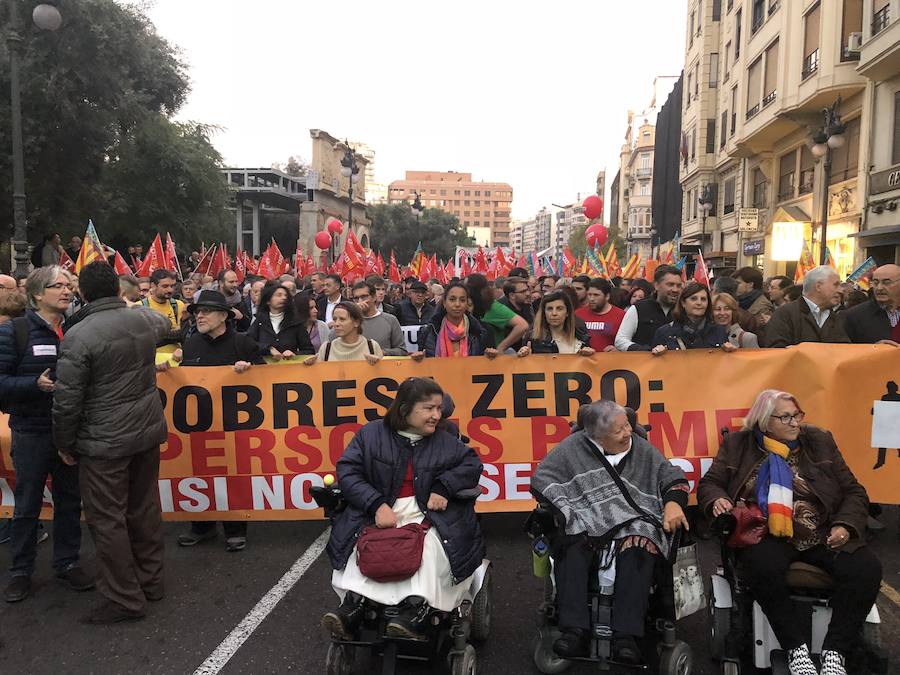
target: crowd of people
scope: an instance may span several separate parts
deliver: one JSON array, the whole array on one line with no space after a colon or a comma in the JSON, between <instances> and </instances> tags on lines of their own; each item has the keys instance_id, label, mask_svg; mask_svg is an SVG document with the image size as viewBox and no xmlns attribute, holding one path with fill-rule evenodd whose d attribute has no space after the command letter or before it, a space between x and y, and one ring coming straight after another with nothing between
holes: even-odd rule
<instances>
[{"instance_id":1,"label":"crowd of people","mask_svg":"<svg viewBox=\"0 0 900 675\"><path fill-rule=\"evenodd\" d=\"M900 344L900 265L886 264L874 270L868 295L843 282L831 266L814 267L797 286L781 275L766 280L757 268L747 267L715 277L711 287L685 279L681 269L663 264L655 270L652 283L642 279L532 276L521 267L492 282L479 273L444 284L409 277L396 284L377 276L346 283L339 275L318 273L302 278L287 275L271 280L224 271L216 277L157 269L148 279L118 274L103 261L85 266L78 277L61 268L52 254L60 242L49 241L42 252L41 263L23 280L0 274L0 404L10 416L16 504L9 532L12 551L11 577L4 594L6 602L18 602L30 595L44 485L49 476L54 500L53 563L57 576L75 590L89 590L96 582L79 564L81 504L97 547L97 584L106 601L86 618L96 624L143 617L146 602L162 599L162 539L156 486L165 422L156 389L156 372L179 366L231 366L237 374L270 362L297 361L313 368L320 361L365 361L373 365L385 357L450 358L473 356L524 358L546 354L571 354L593 359L615 351L644 351L664 359L667 352L689 349L783 348L806 342ZM412 404L425 406L420 418L407 409L396 413L391 428L402 436L404 453L434 431L439 391L424 388ZM631 429L616 410L597 411L596 431L607 445L631 449ZM198 521L177 538L187 548L216 537L215 521ZM247 546L247 522L224 522L226 550L237 553ZM421 515L415 509L389 517L383 500L362 510L381 523ZM681 521L680 481L666 480L673 507L665 522ZM449 483L423 495L434 511L446 506ZM352 599L363 583L344 570L343 588ZM453 444L468 477L477 458ZM328 621L339 632L349 618L337 613ZM580 650L583 638L576 633L563 650ZM710 509L725 509L723 486ZM406 618L399 634L415 632ZM840 525L851 536L856 525L849 521ZM357 453L374 432L357 439ZM798 557L781 550L779 561ZM414 326L415 341L404 337ZM345 471L354 456L345 454Z\"/></svg>"}]
</instances>

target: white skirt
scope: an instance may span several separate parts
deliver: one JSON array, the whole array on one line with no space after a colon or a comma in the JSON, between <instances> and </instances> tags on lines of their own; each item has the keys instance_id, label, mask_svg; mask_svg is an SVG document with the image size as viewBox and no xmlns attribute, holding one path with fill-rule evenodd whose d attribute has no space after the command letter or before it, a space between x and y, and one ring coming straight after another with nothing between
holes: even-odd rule
<instances>
[{"instance_id":1,"label":"white skirt","mask_svg":"<svg viewBox=\"0 0 900 675\"><path fill-rule=\"evenodd\" d=\"M421 595L432 608L444 611L451 611L459 606L467 596L472 582L471 576L458 584L453 584L450 564L436 528L431 527L424 538L422 562L419 570L409 579L392 582L377 582L366 577L360 572L357 562L357 552L355 547L344 569L333 571L332 584L341 601L349 590L378 603L390 606L399 604L407 597ZM418 506L415 497L404 497L397 500L391 509L397 514L398 526L422 522L424 515Z\"/></svg>"}]
</instances>

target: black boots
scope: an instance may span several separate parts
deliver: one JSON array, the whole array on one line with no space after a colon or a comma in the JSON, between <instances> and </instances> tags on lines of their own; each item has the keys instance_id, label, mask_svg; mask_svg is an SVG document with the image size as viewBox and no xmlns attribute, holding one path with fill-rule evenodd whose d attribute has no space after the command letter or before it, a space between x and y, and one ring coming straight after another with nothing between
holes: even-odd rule
<instances>
[{"instance_id":1,"label":"black boots","mask_svg":"<svg viewBox=\"0 0 900 675\"><path fill-rule=\"evenodd\" d=\"M425 640L424 629L430 609L424 598L417 596L410 596L404 602L397 617L390 620L386 627L386 635L393 637L399 637L416 640Z\"/></svg>"},{"instance_id":2,"label":"black boots","mask_svg":"<svg viewBox=\"0 0 900 675\"><path fill-rule=\"evenodd\" d=\"M553 642L553 651L559 656L563 658L572 658L585 657L588 655L589 647L588 632L580 628L564 628L561 636Z\"/></svg>"},{"instance_id":3,"label":"black boots","mask_svg":"<svg viewBox=\"0 0 900 675\"><path fill-rule=\"evenodd\" d=\"M321 622L324 628L341 640L352 640L364 616L364 597L352 592L347 592L343 601L337 609L329 612L324 615Z\"/></svg>"}]
</instances>

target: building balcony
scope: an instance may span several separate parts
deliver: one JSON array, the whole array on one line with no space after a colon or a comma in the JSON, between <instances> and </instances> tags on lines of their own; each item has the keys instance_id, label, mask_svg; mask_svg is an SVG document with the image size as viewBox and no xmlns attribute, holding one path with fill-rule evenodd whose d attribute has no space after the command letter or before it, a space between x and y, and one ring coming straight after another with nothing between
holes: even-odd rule
<instances>
[{"instance_id":1,"label":"building balcony","mask_svg":"<svg viewBox=\"0 0 900 675\"><path fill-rule=\"evenodd\" d=\"M900 22L895 18L891 18L888 12L889 7L885 7L876 17L883 14L883 18L879 18L873 21L872 36L863 44L857 69L860 74L870 79L877 81L889 79L900 72Z\"/></svg>"},{"instance_id":2,"label":"building balcony","mask_svg":"<svg viewBox=\"0 0 900 675\"><path fill-rule=\"evenodd\" d=\"M801 79L805 80L819 70L819 50L817 49L803 59L801 75Z\"/></svg>"},{"instance_id":3,"label":"building balcony","mask_svg":"<svg viewBox=\"0 0 900 675\"><path fill-rule=\"evenodd\" d=\"M652 176L652 168L648 167L638 167L633 170L633 175L639 178L647 178Z\"/></svg>"}]
</instances>

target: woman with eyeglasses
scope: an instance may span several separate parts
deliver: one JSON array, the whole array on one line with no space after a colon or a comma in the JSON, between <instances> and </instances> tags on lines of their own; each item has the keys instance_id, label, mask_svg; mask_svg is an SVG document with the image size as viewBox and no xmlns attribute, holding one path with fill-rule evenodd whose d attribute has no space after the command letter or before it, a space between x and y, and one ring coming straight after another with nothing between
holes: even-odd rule
<instances>
[{"instance_id":1,"label":"woman with eyeglasses","mask_svg":"<svg viewBox=\"0 0 900 675\"><path fill-rule=\"evenodd\" d=\"M878 595L881 577L881 564L865 543L869 500L866 492L846 464L830 432L803 422L805 415L795 395L772 389L761 392L747 415L742 430L728 435L715 460L698 485L698 505L708 517L715 518L732 511L739 502L759 508L768 525L760 541L736 551L752 595L765 613L783 649L787 650L791 673L816 673L801 623L795 615L786 575L792 562L802 562L824 569L835 581L830 603L832 616L822 649L823 673L846 674L844 660L861 631L866 617Z\"/></svg>"}]
</instances>

